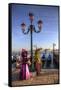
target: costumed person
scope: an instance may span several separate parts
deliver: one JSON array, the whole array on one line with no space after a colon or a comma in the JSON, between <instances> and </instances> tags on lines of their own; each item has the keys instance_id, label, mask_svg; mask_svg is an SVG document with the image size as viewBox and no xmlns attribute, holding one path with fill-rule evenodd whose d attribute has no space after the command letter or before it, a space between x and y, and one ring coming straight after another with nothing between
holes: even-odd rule
<instances>
[{"instance_id":1,"label":"costumed person","mask_svg":"<svg viewBox=\"0 0 61 90\"><path fill-rule=\"evenodd\" d=\"M22 64L20 72L20 79L23 80L30 79L31 75L29 71L28 63L28 59L27 55L28 57L28 52L24 49L23 48L21 53L22 61L21 59L22 63Z\"/></svg>"},{"instance_id":2,"label":"costumed person","mask_svg":"<svg viewBox=\"0 0 61 90\"><path fill-rule=\"evenodd\" d=\"M35 65L36 73L37 76L40 75L41 67L42 69L42 64L40 54L40 49L36 49L35 52L35 57L34 55L35 59L34 57L35 61Z\"/></svg>"}]
</instances>

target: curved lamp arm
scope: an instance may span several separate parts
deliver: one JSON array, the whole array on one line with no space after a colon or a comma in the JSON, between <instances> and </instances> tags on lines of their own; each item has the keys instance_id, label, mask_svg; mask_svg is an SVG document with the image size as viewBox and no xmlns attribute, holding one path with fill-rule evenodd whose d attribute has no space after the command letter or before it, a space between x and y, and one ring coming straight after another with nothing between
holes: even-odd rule
<instances>
[{"instance_id":1,"label":"curved lamp arm","mask_svg":"<svg viewBox=\"0 0 61 90\"><path fill-rule=\"evenodd\" d=\"M43 20L39 20L38 22L38 26L39 30L37 32L35 28L34 26L34 31L37 33L41 32L43 22L41 21Z\"/></svg>"},{"instance_id":2,"label":"curved lamp arm","mask_svg":"<svg viewBox=\"0 0 61 90\"><path fill-rule=\"evenodd\" d=\"M29 28L26 33L25 30L22 30L23 34L28 34L29 32Z\"/></svg>"},{"instance_id":3,"label":"curved lamp arm","mask_svg":"<svg viewBox=\"0 0 61 90\"><path fill-rule=\"evenodd\" d=\"M33 28L34 28L34 32L38 33L41 32L41 29L37 30L35 29L35 25Z\"/></svg>"},{"instance_id":4,"label":"curved lamp arm","mask_svg":"<svg viewBox=\"0 0 61 90\"><path fill-rule=\"evenodd\" d=\"M29 30L26 31L28 32L25 31L26 27L26 23L25 25L24 21L21 25L22 30L23 34L28 34Z\"/></svg>"},{"instance_id":5,"label":"curved lamp arm","mask_svg":"<svg viewBox=\"0 0 61 90\"><path fill-rule=\"evenodd\" d=\"M34 27L34 32L38 33L42 31L40 30L37 31Z\"/></svg>"}]
</instances>

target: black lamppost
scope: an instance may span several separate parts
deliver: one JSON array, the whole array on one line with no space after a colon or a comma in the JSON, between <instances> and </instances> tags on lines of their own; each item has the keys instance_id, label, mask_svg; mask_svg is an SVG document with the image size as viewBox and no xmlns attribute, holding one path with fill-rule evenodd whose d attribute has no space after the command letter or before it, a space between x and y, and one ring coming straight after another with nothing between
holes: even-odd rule
<instances>
[{"instance_id":1,"label":"black lamppost","mask_svg":"<svg viewBox=\"0 0 61 90\"><path fill-rule=\"evenodd\" d=\"M21 23L22 31L24 34L28 34L30 31L31 43L31 56L32 68L32 72L33 70L33 62L34 64L33 59L33 41L32 43L33 39L32 41L33 36L32 38L33 34L33 32L38 33L40 32L42 27L42 22L43 24L42 20L40 20L36 23L38 23L38 26L39 30L36 30L34 25L33 24L34 17L33 13L29 13L29 16L30 24L27 31L25 31L26 25L23 21L22 25Z\"/></svg>"}]
</instances>

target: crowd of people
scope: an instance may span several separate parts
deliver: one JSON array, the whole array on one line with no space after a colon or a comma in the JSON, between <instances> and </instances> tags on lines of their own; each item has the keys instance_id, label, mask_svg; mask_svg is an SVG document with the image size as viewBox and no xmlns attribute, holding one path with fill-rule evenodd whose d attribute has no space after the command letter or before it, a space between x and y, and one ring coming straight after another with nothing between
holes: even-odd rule
<instances>
[{"instance_id":1,"label":"crowd of people","mask_svg":"<svg viewBox=\"0 0 61 90\"><path fill-rule=\"evenodd\" d=\"M19 64L20 66L19 68L20 68L20 77L19 78L20 80L27 80L27 79L30 79L32 77L32 72L30 71L30 68L32 66L31 56L29 58L28 55L30 54L28 52L26 49L22 49L21 53L20 53L21 58L19 58L20 60L17 59L16 62L18 66L18 63L17 62L21 63ZM48 63L46 64L48 66L51 64L51 59L52 59L50 54L49 54L48 58L44 56L47 56L46 54L43 54L43 56L42 57L40 57L41 52L40 52L40 49L38 49L36 48L35 52L34 52L34 57L33 58L34 60L33 61L34 61L34 68L35 68L35 72L36 72L36 74L38 77L40 74L43 65L43 63L47 61L46 59L48 59ZM48 64L48 63L50 63ZM43 59L43 60L42 60ZM45 66L45 65L44 65ZM32 69L32 68L31 69Z\"/></svg>"}]
</instances>

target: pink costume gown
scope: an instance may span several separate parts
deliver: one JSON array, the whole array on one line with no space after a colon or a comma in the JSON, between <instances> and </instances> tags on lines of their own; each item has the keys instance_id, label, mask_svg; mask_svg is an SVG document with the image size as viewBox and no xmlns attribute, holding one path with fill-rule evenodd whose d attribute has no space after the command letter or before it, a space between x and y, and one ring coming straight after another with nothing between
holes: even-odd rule
<instances>
[{"instance_id":1,"label":"pink costume gown","mask_svg":"<svg viewBox=\"0 0 61 90\"><path fill-rule=\"evenodd\" d=\"M25 52L22 52L21 57L22 55L22 64L20 74L20 78L21 80L25 80L30 79L31 75L29 71L29 68L27 62L28 61L27 56L27 51L23 51Z\"/></svg>"}]
</instances>

